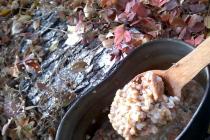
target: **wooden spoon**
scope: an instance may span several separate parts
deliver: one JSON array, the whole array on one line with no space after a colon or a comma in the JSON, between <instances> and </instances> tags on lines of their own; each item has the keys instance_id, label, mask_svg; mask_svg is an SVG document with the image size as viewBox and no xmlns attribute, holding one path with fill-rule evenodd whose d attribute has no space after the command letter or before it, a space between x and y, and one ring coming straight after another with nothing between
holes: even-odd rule
<instances>
[{"instance_id":1,"label":"wooden spoon","mask_svg":"<svg viewBox=\"0 0 210 140\"><path fill-rule=\"evenodd\" d=\"M164 81L169 94L173 96L176 96L181 97L181 89L190 81L206 66L210 63L210 37L205 40L195 49L190 53L184 57L179 61L168 69L166 70L153 70L154 73L162 77Z\"/></svg>"}]
</instances>

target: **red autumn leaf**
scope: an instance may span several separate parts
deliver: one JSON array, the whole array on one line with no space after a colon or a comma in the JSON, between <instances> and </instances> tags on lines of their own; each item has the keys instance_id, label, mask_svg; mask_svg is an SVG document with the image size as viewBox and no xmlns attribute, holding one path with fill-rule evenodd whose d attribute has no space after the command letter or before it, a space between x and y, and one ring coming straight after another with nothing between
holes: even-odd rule
<instances>
[{"instance_id":1,"label":"red autumn leaf","mask_svg":"<svg viewBox=\"0 0 210 140\"><path fill-rule=\"evenodd\" d=\"M114 31L115 38L114 39L114 43L116 46L123 42L124 41L126 43L131 41L131 37L130 32L125 29L124 25L119 25L121 26L116 27Z\"/></svg>"},{"instance_id":2,"label":"red autumn leaf","mask_svg":"<svg viewBox=\"0 0 210 140\"><path fill-rule=\"evenodd\" d=\"M148 16L149 12L144 6L144 5L140 3L135 0L131 0L133 1L128 2L126 5L125 11L119 15L117 16L118 20L123 22L130 21L134 21L132 20L136 17L135 16L141 17L145 17Z\"/></svg>"},{"instance_id":3,"label":"red autumn leaf","mask_svg":"<svg viewBox=\"0 0 210 140\"><path fill-rule=\"evenodd\" d=\"M118 26L114 31L114 35L115 35L114 41L115 45L117 45L121 43L123 41L124 37L124 31L125 33L124 25L122 25Z\"/></svg>"},{"instance_id":4,"label":"red autumn leaf","mask_svg":"<svg viewBox=\"0 0 210 140\"><path fill-rule=\"evenodd\" d=\"M153 18L147 17L146 18L142 18L142 19L135 23L135 26L139 27L142 31L148 33L146 32L160 31L162 29L161 24L156 22Z\"/></svg>"},{"instance_id":5,"label":"red autumn leaf","mask_svg":"<svg viewBox=\"0 0 210 140\"><path fill-rule=\"evenodd\" d=\"M184 41L188 43L190 43L188 44L194 45L194 39L192 38Z\"/></svg>"},{"instance_id":6,"label":"red autumn leaf","mask_svg":"<svg viewBox=\"0 0 210 140\"><path fill-rule=\"evenodd\" d=\"M121 13L121 14L117 16L117 21L120 22L118 21L123 22L124 22L124 23L128 21L133 21L133 20L136 15L134 12L126 13L125 12Z\"/></svg>"},{"instance_id":7,"label":"red autumn leaf","mask_svg":"<svg viewBox=\"0 0 210 140\"><path fill-rule=\"evenodd\" d=\"M204 40L204 35L202 34L198 36L195 38L193 37L190 39L184 41L192 45L197 46Z\"/></svg>"},{"instance_id":8,"label":"red autumn leaf","mask_svg":"<svg viewBox=\"0 0 210 140\"><path fill-rule=\"evenodd\" d=\"M146 17L148 15L148 11L144 6L142 3L134 3L136 4L132 7L132 11L138 15L138 16L142 17Z\"/></svg>"},{"instance_id":9,"label":"red autumn leaf","mask_svg":"<svg viewBox=\"0 0 210 140\"><path fill-rule=\"evenodd\" d=\"M126 42L130 42L131 40L131 35L129 31L125 31L124 34L125 43Z\"/></svg>"}]
</instances>

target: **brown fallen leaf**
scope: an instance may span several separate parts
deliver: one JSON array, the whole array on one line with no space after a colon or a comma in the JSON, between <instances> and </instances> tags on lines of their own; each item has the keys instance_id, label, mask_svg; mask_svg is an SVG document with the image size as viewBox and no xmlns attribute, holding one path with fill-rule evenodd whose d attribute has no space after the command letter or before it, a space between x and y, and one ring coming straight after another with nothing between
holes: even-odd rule
<instances>
[{"instance_id":1,"label":"brown fallen leaf","mask_svg":"<svg viewBox=\"0 0 210 140\"><path fill-rule=\"evenodd\" d=\"M20 72L15 64L14 66L9 68L8 71L8 73L12 76L17 78L18 77L19 77Z\"/></svg>"},{"instance_id":2,"label":"brown fallen leaf","mask_svg":"<svg viewBox=\"0 0 210 140\"><path fill-rule=\"evenodd\" d=\"M116 15L116 11L112 9L104 9L100 11L99 14L107 23L111 23L111 21L113 21L115 19Z\"/></svg>"},{"instance_id":3,"label":"brown fallen leaf","mask_svg":"<svg viewBox=\"0 0 210 140\"><path fill-rule=\"evenodd\" d=\"M174 27L182 27L186 26L186 24L183 19L179 17L177 17L173 18L173 20L169 23Z\"/></svg>"},{"instance_id":4,"label":"brown fallen leaf","mask_svg":"<svg viewBox=\"0 0 210 140\"><path fill-rule=\"evenodd\" d=\"M73 0L68 2L71 2L68 4L72 7L76 7L80 6L82 2L85 2L85 0Z\"/></svg>"},{"instance_id":5,"label":"brown fallen leaf","mask_svg":"<svg viewBox=\"0 0 210 140\"><path fill-rule=\"evenodd\" d=\"M108 7L114 5L116 2L116 0L100 0L99 2L102 7Z\"/></svg>"},{"instance_id":6,"label":"brown fallen leaf","mask_svg":"<svg viewBox=\"0 0 210 140\"><path fill-rule=\"evenodd\" d=\"M103 7L115 7L119 10L121 10L125 8L126 4L129 0L99 0L99 5L101 5Z\"/></svg>"},{"instance_id":7,"label":"brown fallen leaf","mask_svg":"<svg viewBox=\"0 0 210 140\"><path fill-rule=\"evenodd\" d=\"M35 86L40 90L42 91L45 90L49 90L49 89L46 84L39 82L37 82Z\"/></svg>"},{"instance_id":8,"label":"brown fallen leaf","mask_svg":"<svg viewBox=\"0 0 210 140\"><path fill-rule=\"evenodd\" d=\"M8 68L5 68L6 72L13 77L19 77L20 71L20 67L19 69L17 64L19 63L19 57L17 56L15 56L15 61L13 66Z\"/></svg>"},{"instance_id":9,"label":"brown fallen leaf","mask_svg":"<svg viewBox=\"0 0 210 140\"><path fill-rule=\"evenodd\" d=\"M36 30L41 26L39 25L41 24L40 20L35 20L34 22L33 20L33 25L32 25L35 31Z\"/></svg>"},{"instance_id":10,"label":"brown fallen leaf","mask_svg":"<svg viewBox=\"0 0 210 140\"><path fill-rule=\"evenodd\" d=\"M76 98L77 95L74 93L66 93L62 95L61 96L61 100L62 98L61 105L63 107L64 107L68 106L71 101Z\"/></svg>"},{"instance_id":11,"label":"brown fallen leaf","mask_svg":"<svg viewBox=\"0 0 210 140\"><path fill-rule=\"evenodd\" d=\"M1 37L0 38L0 45L8 45L10 43L11 39L9 36L5 35Z\"/></svg>"},{"instance_id":12,"label":"brown fallen leaf","mask_svg":"<svg viewBox=\"0 0 210 140\"><path fill-rule=\"evenodd\" d=\"M111 55L110 61L116 60L116 61L120 60L123 55L123 52L121 50L114 48L111 53L110 55Z\"/></svg>"},{"instance_id":13,"label":"brown fallen leaf","mask_svg":"<svg viewBox=\"0 0 210 140\"><path fill-rule=\"evenodd\" d=\"M29 59L25 61L25 65L26 69L29 73L33 73L31 71L32 68L36 73L40 73L41 72L41 68L40 64L39 64L37 59Z\"/></svg>"},{"instance_id":14,"label":"brown fallen leaf","mask_svg":"<svg viewBox=\"0 0 210 140\"><path fill-rule=\"evenodd\" d=\"M15 121L16 125L19 126L23 127L24 126L28 124L30 119L24 115L20 115Z\"/></svg>"},{"instance_id":15,"label":"brown fallen leaf","mask_svg":"<svg viewBox=\"0 0 210 140\"><path fill-rule=\"evenodd\" d=\"M164 12L160 15L161 20L164 22L168 22L170 18L170 14L166 11Z\"/></svg>"},{"instance_id":16,"label":"brown fallen leaf","mask_svg":"<svg viewBox=\"0 0 210 140\"><path fill-rule=\"evenodd\" d=\"M12 28L11 33L12 31L12 35L14 35L20 33L24 30L24 24L15 20L14 22L13 20Z\"/></svg>"},{"instance_id":17,"label":"brown fallen leaf","mask_svg":"<svg viewBox=\"0 0 210 140\"><path fill-rule=\"evenodd\" d=\"M40 73L41 71L41 67L38 61L38 59L36 59L33 53L27 56L22 60L19 60L18 55L16 58L15 64L17 67L19 71L23 71L25 70L30 73L35 73L33 72Z\"/></svg>"},{"instance_id":18,"label":"brown fallen leaf","mask_svg":"<svg viewBox=\"0 0 210 140\"><path fill-rule=\"evenodd\" d=\"M81 60L77 62L76 62L71 66L71 70L74 72L79 72L83 71L88 64L85 62Z\"/></svg>"},{"instance_id":19,"label":"brown fallen leaf","mask_svg":"<svg viewBox=\"0 0 210 140\"><path fill-rule=\"evenodd\" d=\"M96 12L94 7L93 6L93 1L91 0L87 0L86 4L83 10L84 12L85 17L88 18L92 17L95 13Z\"/></svg>"},{"instance_id":20,"label":"brown fallen leaf","mask_svg":"<svg viewBox=\"0 0 210 140\"><path fill-rule=\"evenodd\" d=\"M20 33L25 29L27 24L30 22L31 22L31 18L33 18L29 15L20 15L19 17L15 17L13 21L12 28L12 35L14 35Z\"/></svg>"},{"instance_id":21,"label":"brown fallen leaf","mask_svg":"<svg viewBox=\"0 0 210 140\"><path fill-rule=\"evenodd\" d=\"M56 130L53 128L49 128L48 131L49 136L48 134L48 140L54 140L55 138Z\"/></svg>"},{"instance_id":22,"label":"brown fallen leaf","mask_svg":"<svg viewBox=\"0 0 210 140\"><path fill-rule=\"evenodd\" d=\"M33 134L35 122L31 120L30 119L29 117L24 114L21 115L17 117L16 118L15 120L16 128L13 129L16 131L16 132L20 140L21 139L28 139L33 140L34 138L34 132Z\"/></svg>"},{"instance_id":23,"label":"brown fallen leaf","mask_svg":"<svg viewBox=\"0 0 210 140\"><path fill-rule=\"evenodd\" d=\"M108 48L112 48L114 44L114 38L113 40L114 36L112 32L110 32L106 35L104 35L100 34L98 37L99 39L102 43L103 47Z\"/></svg>"},{"instance_id":24,"label":"brown fallen leaf","mask_svg":"<svg viewBox=\"0 0 210 140\"><path fill-rule=\"evenodd\" d=\"M140 45L149 41L149 38L141 33L139 32L131 32L132 39L130 43L129 41L129 45L135 48L135 47L139 47Z\"/></svg>"},{"instance_id":25,"label":"brown fallen leaf","mask_svg":"<svg viewBox=\"0 0 210 140\"><path fill-rule=\"evenodd\" d=\"M107 39L103 41L102 42L103 47L108 48L112 48L114 44L114 39Z\"/></svg>"},{"instance_id":26,"label":"brown fallen leaf","mask_svg":"<svg viewBox=\"0 0 210 140\"><path fill-rule=\"evenodd\" d=\"M146 18L143 18L134 24L135 27L138 27L142 29L140 30L146 33L149 33L150 31L150 34L154 35L153 32L157 32L159 35L159 31L160 32L162 28L162 24L156 21L155 20L155 19L148 17L144 17ZM155 36L153 37L158 37L156 36Z\"/></svg>"}]
</instances>

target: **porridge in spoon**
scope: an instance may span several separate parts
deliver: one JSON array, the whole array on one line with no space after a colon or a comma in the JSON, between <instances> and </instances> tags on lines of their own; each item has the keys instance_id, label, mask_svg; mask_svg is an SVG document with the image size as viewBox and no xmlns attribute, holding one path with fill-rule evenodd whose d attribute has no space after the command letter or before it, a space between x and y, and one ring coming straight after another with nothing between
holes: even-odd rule
<instances>
[{"instance_id":1,"label":"porridge in spoon","mask_svg":"<svg viewBox=\"0 0 210 140\"><path fill-rule=\"evenodd\" d=\"M164 85L162 79L158 76L151 72L147 72L137 76L134 79L124 86L124 88L118 90L115 97L110 109L109 118L111 123L114 130L109 127L103 127L97 131L93 139L102 138L106 136L111 133L115 138L106 138L104 139L111 140L119 139L123 137L126 139L137 139L141 138L143 140L157 140L166 139L171 140L176 138L189 121L196 109L200 102L204 92L204 89L198 83L193 80L184 87L182 91L182 96L180 100L178 97L164 95ZM104 122L109 125L104 126L110 126L109 122ZM121 136L117 135L118 132Z\"/></svg>"}]
</instances>

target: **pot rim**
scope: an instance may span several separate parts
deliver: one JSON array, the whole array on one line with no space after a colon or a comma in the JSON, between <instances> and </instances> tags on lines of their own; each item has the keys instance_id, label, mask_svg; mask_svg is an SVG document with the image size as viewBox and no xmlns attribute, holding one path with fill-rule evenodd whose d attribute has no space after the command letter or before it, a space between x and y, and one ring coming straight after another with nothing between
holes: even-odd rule
<instances>
[{"instance_id":1,"label":"pot rim","mask_svg":"<svg viewBox=\"0 0 210 140\"><path fill-rule=\"evenodd\" d=\"M88 96L90 94L94 94L95 87L96 88L104 85L102 84L104 83L110 79L112 75L114 75L117 71L117 69L121 67L125 61L129 60L129 56L134 55L139 49L143 48L152 43L160 42L164 42L168 41L176 43L181 44L193 50L194 48L193 46L181 40L175 39L165 38L161 38L163 39L156 39L148 42L133 50L126 58L119 62L110 70L111 72L97 85L96 86L91 88L82 94L78 96L78 97L71 106L70 106L65 114L61 120L61 121L57 130L55 140L59 140L63 131L62 130L64 125L71 113L72 112L79 106L79 102L83 102L84 99L85 101L86 96ZM209 83L209 71L208 66L203 69L205 69L206 77L207 84L205 88L204 95L201 100L199 105L196 110L193 114L190 120L181 132L176 138L176 140L181 138L181 136L185 133L192 123L194 119L197 115L199 111L203 105L207 98L208 93L210 84Z\"/></svg>"}]
</instances>

